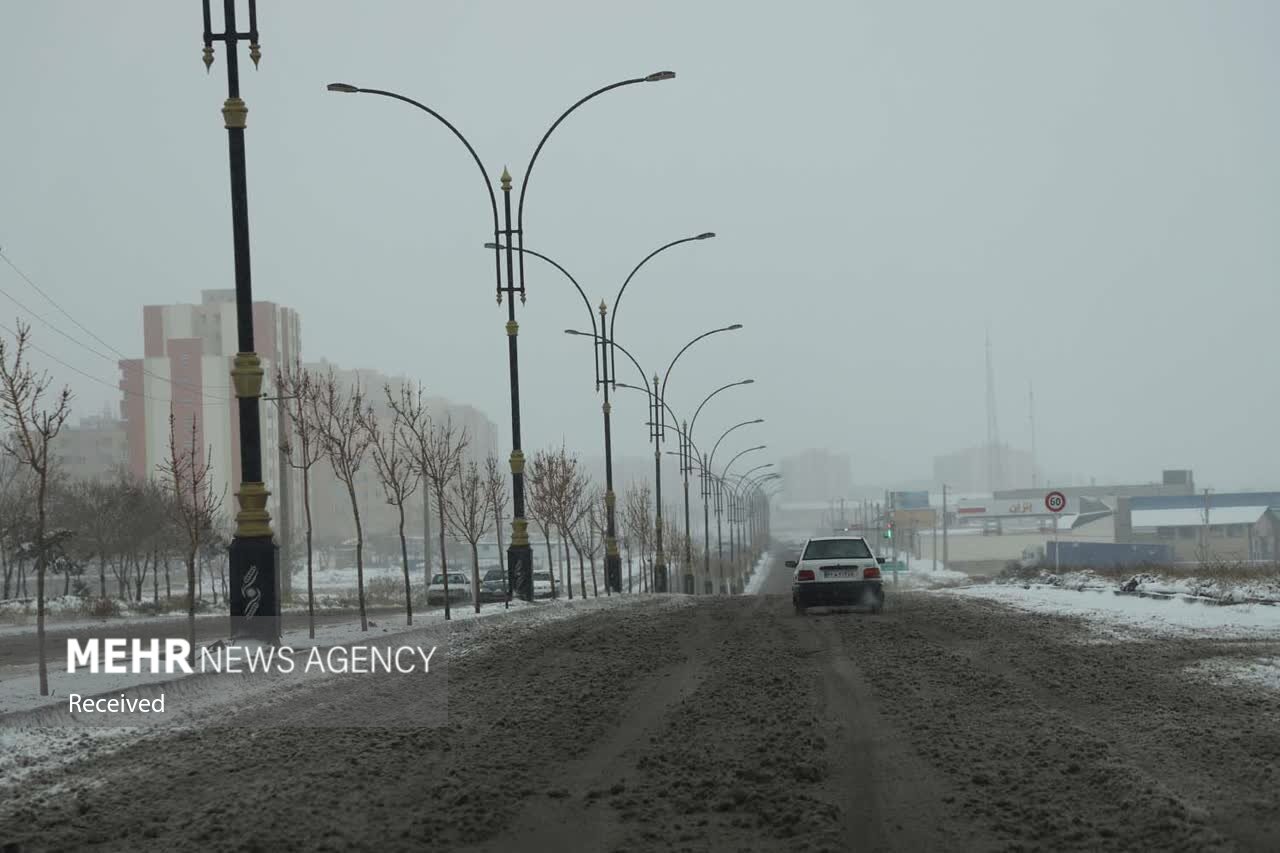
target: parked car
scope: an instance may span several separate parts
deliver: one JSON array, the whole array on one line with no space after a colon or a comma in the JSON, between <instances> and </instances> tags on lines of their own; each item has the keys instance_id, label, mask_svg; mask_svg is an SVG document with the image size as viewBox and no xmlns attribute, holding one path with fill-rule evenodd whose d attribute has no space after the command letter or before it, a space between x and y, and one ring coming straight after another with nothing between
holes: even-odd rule
<instances>
[{"instance_id":1,"label":"parked car","mask_svg":"<svg viewBox=\"0 0 1280 853\"><path fill-rule=\"evenodd\" d=\"M533 580L533 594L535 599L552 597L554 589L551 573L547 571L535 571L532 576Z\"/></svg>"},{"instance_id":2,"label":"parked car","mask_svg":"<svg viewBox=\"0 0 1280 853\"><path fill-rule=\"evenodd\" d=\"M463 572L448 572L448 597L450 601L472 600L472 588L470 578ZM445 599L445 577L443 573L437 573L433 577L427 591L427 604L443 604Z\"/></svg>"},{"instance_id":3,"label":"parked car","mask_svg":"<svg viewBox=\"0 0 1280 853\"><path fill-rule=\"evenodd\" d=\"M507 597L507 581L506 574L501 567L493 567L486 570L482 576L480 589L481 601L504 601Z\"/></svg>"}]
</instances>

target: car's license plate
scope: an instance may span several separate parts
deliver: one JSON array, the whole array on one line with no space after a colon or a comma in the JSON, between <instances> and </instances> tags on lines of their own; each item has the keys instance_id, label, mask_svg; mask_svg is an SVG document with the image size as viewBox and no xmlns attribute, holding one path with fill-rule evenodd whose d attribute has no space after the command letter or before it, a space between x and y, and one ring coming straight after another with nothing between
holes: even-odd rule
<instances>
[{"instance_id":1,"label":"car's license plate","mask_svg":"<svg viewBox=\"0 0 1280 853\"><path fill-rule=\"evenodd\" d=\"M824 570L824 577L841 578L857 578L859 573L857 569L833 569L829 570Z\"/></svg>"}]
</instances>

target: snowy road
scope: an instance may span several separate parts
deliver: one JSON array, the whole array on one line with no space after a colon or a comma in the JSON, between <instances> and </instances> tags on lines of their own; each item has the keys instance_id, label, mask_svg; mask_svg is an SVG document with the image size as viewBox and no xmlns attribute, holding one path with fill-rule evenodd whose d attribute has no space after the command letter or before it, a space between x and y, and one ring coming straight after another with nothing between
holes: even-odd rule
<instances>
[{"instance_id":1,"label":"snowy road","mask_svg":"<svg viewBox=\"0 0 1280 853\"><path fill-rule=\"evenodd\" d=\"M994 601L904 591L891 596L885 613L795 616L785 595L687 599L675 596L583 605L574 617L544 622L533 608L461 628L448 673L450 725L434 729L409 727L416 710L439 700L429 680L405 681L396 696L361 688L358 679L323 697L327 705L383 719L386 729L309 729L293 726L233 738L222 728L153 734L113 753L38 773L13 791L0 790L0 837L16 845L5 852L82 848L149 850L663 850L1280 849L1280 715L1274 693L1245 683L1212 685L1187 673L1204 660L1258 654L1261 641L1222 643L1187 636L1147 642L1107 642L1081 620L1019 612ZM241 714L274 715L284 723L305 723L317 702L294 696ZM765 594L787 588L781 571L764 582Z\"/></svg>"}]
</instances>

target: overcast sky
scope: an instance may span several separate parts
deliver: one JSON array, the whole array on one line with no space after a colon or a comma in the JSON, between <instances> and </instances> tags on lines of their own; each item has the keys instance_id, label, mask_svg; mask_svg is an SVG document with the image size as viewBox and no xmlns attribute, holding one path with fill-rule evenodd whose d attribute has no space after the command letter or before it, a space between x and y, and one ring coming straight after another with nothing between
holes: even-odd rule
<instances>
[{"instance_id":1,"label":"overcast sky","mask_svg":"<svg viewBox=\"0 0 1280 853\"><path fill-rule=\"evenodd\" d=\"M611 91L573 115L548 142L529 183L525 245L554 257L577 276L593 302L612 299L630 267L658 244L710 229L719 237L669 250L635 277L622 303L616 334L652 373L698 332L737 321L746 328L699 342L672 372L668 402L684 413L716 386L750 375L757 384L723 393L704 411L695 440L756 415L769 421L741 445L765 441L776 455L812 446L850 451L859 483L929 477L933 455L985 441L984 328L993 340L1001 438L1028 447L1028 383L1035 383L1038 455L1048 471L1145 482L1167 467L1193 467L1202 486L1278 486L1275 328L1280 315L1280 99L1280 4L1269 2L642 2L260 2L261 70L242 57L255 298L280 302L301 312L305 356L421 377L431 391L484 408L510 440L504 310L494 300L488 200L463 146L429 116L386 98L326 93L331 80L399 91L437 108L470 138L494 178L506 164L518 182L541 133L577 97L615 80L671 68L677 80ZM227 90L223 46L208 76L200 60L202 18L197 0L2 0L0 248L76 318L123 352L141 354L143 304L198 301L201 288L233 287L226 136L219 111ZM557 272L529 263L529 302L519 310L525 448L561 442L597 454L602 437L588 344L561 331L588 323L580 298ZM36 325L39 345L106 384L51 367L74 388L82 415L117 399L115 365ZM619 453L643 452L645 405L620 391L614 414ZM3 264L0 289L75 331ZM0 317L10 328L18 308L0 296Z\"/></svg>"}]
</instances>

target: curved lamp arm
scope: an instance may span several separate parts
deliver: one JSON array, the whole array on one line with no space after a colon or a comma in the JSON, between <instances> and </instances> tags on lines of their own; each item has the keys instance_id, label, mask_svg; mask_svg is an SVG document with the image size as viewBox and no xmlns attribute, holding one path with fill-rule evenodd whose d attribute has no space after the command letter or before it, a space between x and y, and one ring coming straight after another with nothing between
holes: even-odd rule
<instances>
[{"instance_id":1,"label":"curved lamp arm","mask_svg":"<svg viewBox=\"0 0 1280 853\"><path fill-rule=\"evenodd\" d=\"M723 332L741 329L743 324L737 323L728 326L711 330L698 335L682 347L675 355L664 374L660 390L660 396L665 402L666 396L665 390L671 371L680 357L694 344L708 336Z\"/></svg>"},{"instance_id":2,"label":"curved lamp arm","mask_svg":"<svg viewBox=\"0 0 1280 853\"><path fill-rule=\"evenodd\" d=\"M542 136L533 153L523 175L517 203L517 246L523 251L523 208L530 176L539 154L550 136L566 118L585 103L602 94L618 88L639 83L660 81L674 79L676 73L669 71L660 71L638 78L633 78L620 81L602 87L581 98L562 113ZM521 286L523 290L524 278L523 254L521 254L520 273Z\"/></svg>"},{"instance_id":3,"label":"curved lamp arm","mask_svg":"<svg viewBox=\"0 0 1280 853\"><path fill-rule=\"evenodd\" d=\"M698 235L675 240L657 248L644 257L630 272L616 295L613 305L613 315L610 321L608 335L611 342L614 334L614 326L621 297L635 274L652 258L666 250L683 243L713 238L716 234L712 232L705 232Z\"/></svg>"},{"instance_id":4,"label":"curved lamp arm","mask_svg":"<svg viewBox=\"0 0 1280 853\"><path fill-rule=\"evenodd\" d=\"M756 419L742 422L730 427L724 431L713 447L708 462L709 467L713 463L715 454L720 444L726 436L740 427L752 424L763 423L763 419Z\"/></svg>"},{"instance_id":5,"label":"curved lamp arm","mask_svg":"<svg viewBox=\"0 0 1280 853\"><path fill-rule=\"evenodd\" d=\"M703 407L709 400L721 392L729 388L741 385L753 384L755 379L747 379L736 382L727 384L716 389L706 396L696 409L693 417L690 421L687 428L689 434L692 435L693 429L696 423L697 418Z\"/></svg>"},{"instance_id":6,"label":"curved lamp arm","mask_svg":"<svg viewBox=\"0 0 1280 853\"><path fill-rule=\"evenodd\" d=\"M489 178L489 174L473 146L455 126L437 111L409 97L385 90L364 88L342 83L330 83L327 87L328 91L347 93L373 94L401 101L411 105L429 114L447 127L464 145L480 170L491 205L495 243L499 240L500 227L496 196ZM495 249L495 269L499 289L501 289L501 259L499 251Z\"/></svg>"}]
</instances>

